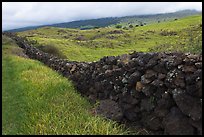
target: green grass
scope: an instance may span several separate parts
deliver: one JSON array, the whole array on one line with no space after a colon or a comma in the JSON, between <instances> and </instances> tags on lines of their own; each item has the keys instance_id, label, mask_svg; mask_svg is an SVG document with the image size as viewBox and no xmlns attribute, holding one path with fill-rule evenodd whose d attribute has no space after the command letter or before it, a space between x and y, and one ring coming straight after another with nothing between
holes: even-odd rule
<instances>
[{"instance_id":1,"label":"green grass","mask_svg":"<svg viewBox=\"0 0 204 137\"><path fill-rule=\"evenodd\" d=\"M17 53L22 52L11 39L2 36L3 40L2 53L3 55L2 62L2 130L3 134L128 134L129 132L119 125L112 121L104 119L102 117L91 115L90 110L93 106L84 98L82 98L74 89L71 82L37 61L32 60L14 55ZM172 21L152 24L140 27L135 27L129 30L119 29L111 27L88 30L67 29L48 27L18 33L18 35L27 37L31 40L35 40L40 44L34 46L45 45L51 45L55 47L70 60L83 61L96 61L105 56L109 56L118 55L135 51L141 51L145 52L156 51L177 51L197 53L202 53L202 16L198 15ZM112 33L116 30L120 30L123 33ZM172 32L178 35L168 35ZM167 36L161 34L167 33Z\"/></svg>"},{"instance_id":2,"label":"green grass","mask_svg":"<svg viewBox=\"0 0 204 137\"><path fill-rule=\"evenodd\" d=\"M125 53L129 53L133 51L151 52L164 51L176 51L196 53L202 53L202 15L195 15L175 20L177 21L168 21L160 23L156 23L144 26L137 27L127 30L121 29L117 29L114 27L109 27L96 29L86 30L71 29L48 27L17 33L21 36L26 36L31 40L35 40L42 45L51 44L58 48L68 59L78 61L96 61L103 57L103 56L120 55ZM169 35L165 36L161 34L164 32L168 32L169 33L173 32L178 35ZM112 33L116 30L122 31L122 33Z\"/></svg>"},{"instance_id":3,"label":"green grass","mask_svg":"<svg viewBox=\"0 0 204 137\"><path fill-rule=\"evenodd\" d=\"M121 125L118 125L117 123L92 114L91 114L90 110L93 106L85 99L87 98L82 98L75 90L71 82L54 71L49 68L45 66L41 63L27 58L23 58L15 55L12 50L20 49L9 39L3 36L2 57L2 134L11 135L28 134L26 135L35 134L35 135L42 134L75 134L79 135L88 134L98 134L102 135L113 134L126 134L130 133Z\"/></svg>"}]
</instances>

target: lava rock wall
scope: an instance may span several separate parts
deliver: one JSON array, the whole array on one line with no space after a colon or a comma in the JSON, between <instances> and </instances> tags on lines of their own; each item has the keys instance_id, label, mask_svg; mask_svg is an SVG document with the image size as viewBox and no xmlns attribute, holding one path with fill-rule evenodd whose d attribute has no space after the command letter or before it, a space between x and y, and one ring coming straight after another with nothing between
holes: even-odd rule
<instances>
[{"instance_id":1,"label":"lava rock wall","mask_svg":"<svg viewBox=\"0 0 204 137\"><path fill-rule=\"evenodd\" d=\"M101 58L99 61L90 63L84 62L77 62L60 59L39 50L30 44L26 39L18 37L8 32L7 36L9 36L16 41L19 46L24 49L26 53L30 58L39 60L48 66L62 74L64 76L72 80L76 88L83 96L87 96L92 101L101 100L102 104L99 108L97 112L105 113L106 117L120 122L125 120L129 122L136 123L142 127L143 127L158 134L165 134L169 135L173 134L182 135L186 134L193 135L202 135L202 55L198 55L179 53L149 53L135 52L131 54L126 54L119 56L109 56Z\"/></svg>"}]
</instances>

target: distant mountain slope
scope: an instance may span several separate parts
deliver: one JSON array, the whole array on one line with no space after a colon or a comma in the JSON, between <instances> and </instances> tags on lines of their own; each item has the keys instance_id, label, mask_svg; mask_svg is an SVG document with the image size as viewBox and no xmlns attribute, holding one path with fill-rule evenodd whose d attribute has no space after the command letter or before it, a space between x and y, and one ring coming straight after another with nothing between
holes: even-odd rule
<instances>
[{"instance_id":1,"label":"distant mountain slope","mask_svg":"<svg viewBox=\"0 0 204 137\"><path fill-rule=\"evenodd\" d=\"M70 28L80 28L82 26L90 26L101 27L105 27L111 24L114 24L119 23L120 19L121 18L114 17L110 17L108 18L101 18L97 19L83 20L70 22L66 23L62 23L58 24L48 25L49 26L55 27Z\"/></svg>"},{"instance_id":2,"label":"distant mountain slope","mask_svg":"<svg viewBox=\"0 0 204 137\"><path fill-rule=\"evenodd\" d=\"M176 11L178 12L160 14L144 15L127 16L123 17L112 17L95 19L85 20L74 21L70 22L60 23L48 25L35 26L27 27L17 29L7 30L10 32L18 32L35 29L47 26L53 27L68 28L76 28L85 29L89 29L97 27L104 27L117 24L119 23L124 25L133 24L150 24L156 22L161 22L183 17L184 17L197 14L201 14L203 13L195 10L183 10L181 11Z\"/></svg>"},{"instance_id":3,"label":"distant mountain slope","mask_svg":"<svg viewBox=\"0 0 204 137\"><path fill-rule=\"evenodd\" d=\"M176 19L184 17L198 14L202 14L203 13L195 10L181 10L183 11L179 11L171 13L156 14L148 15L132 16L121 17L120 20L121 23L126 24L126 23L131 24L151 24L151 23L167 21L169 20Z\"/></svg>"}]
</instances>

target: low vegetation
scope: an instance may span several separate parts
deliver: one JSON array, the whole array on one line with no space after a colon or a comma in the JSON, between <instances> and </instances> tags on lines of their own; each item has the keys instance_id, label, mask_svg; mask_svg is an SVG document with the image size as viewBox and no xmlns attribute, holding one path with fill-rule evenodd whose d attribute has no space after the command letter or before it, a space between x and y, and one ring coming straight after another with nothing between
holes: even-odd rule
<instances>
[{"instance_id":1,"label":"low vegetation","mask_svg":"<svg viewBox=\"0 0 204 137\"><path fill-rule=\"evenodd\" d=\"M52 45L58 49L61 53L71 60L80 61L96 61L104 56L113 55L118 55L134 51L151 52L164 51L168 52L175 51L198 53L202 52L202 15L195 15L175 20L166 22L162 22L149 25L141 26L137 26L122 28L108 27L88 30L70 29L66 29L50 27L41 28L36 30L21 32L17 33L21 36L25 36L31 40L35 40L39 43L43 45Z\"/></svg>"},{"instance_id":2,"label":"low vegetation","mask_svg":"<svg viewBox=\"0 0 204 137\"><path fill-rule=\"evenodd\" d=\"M3 42L2 51L3 55L2 62L2 134L7 135L33 134L37 135L46 134L75 134L79 135L90 134L106 134L104 135L113 134L127 134L131 133L124 129L123 125L118 125L116 122L108 120L98 116L93 115L90 110L93 106L84 98L77 93L73 87L71 82L54 71L40 63L40 62L18 56L11 51L19 49L12 40L3 36ZM25 54L22 51L21 54Z\"/></svg>"},{"instance_id":3,"label":"low vegetation","mask_svg":"<svg viewBox=\"0 0 204 137\"><path fill-rule=\"evenodd\" d=\"M39 49L47 53L52 54L60 58L64 58L65 60L66 56L63 55L59 50L59 49L52 45L41 45L37 47L39 48L37 49Z\"/></svg>"},{"instance_id":4,"label":"low vegetation","mask_svg":"<svg viewBox=\"0 0 204 137\"><path fill-rule=\"evenodd\" d=\"M2 130L3 134L133 134L124 129L123 125L119 125L113 121L108 120L98 116L93 115L90 110L93 106L84 98L81 97L73 87L72 83L47 67L41 63L27 58L20 57L19 53L23 55L22 49L18 48L12 40L4 36L2 36L2 95ZM67 58L74 61L85 61L89 62L98 60L104 56L114 56L135 51L150 52L172 52L176 51L196 53L198 54L202 53L202 15L195 15L175 20L159 22L149 25L133 24L120 27L112 26L101 28L96 27L92 29L85 30L64 28L46 27L17 33L18 35L27 37L29 40L34 42L34 46L44 51L55 55L62 58Z\"/></svg>"}]
</instances>

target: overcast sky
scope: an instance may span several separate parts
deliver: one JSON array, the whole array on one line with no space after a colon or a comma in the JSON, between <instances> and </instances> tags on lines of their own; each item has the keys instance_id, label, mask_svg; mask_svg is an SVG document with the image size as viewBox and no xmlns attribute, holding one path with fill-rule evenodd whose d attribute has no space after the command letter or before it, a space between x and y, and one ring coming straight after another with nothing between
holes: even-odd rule
<instances>
[{"instance_id":1,"label":"overcast sky","mask_svg":"<svg viewBox=\"0 0 204 137\"><path fill-rule=\"evenodd\" d=\"M2 2L2 26L3 30L5 30L23 27L30 26L39 25L43 25L57 23L66 22L84 19L91 19L105 17L117 17L131 15L151 14L158 13L174 12L179 10L190 9L195 9L201 11L202 9L202 2Z\"/></svg>"}]
</instances>

